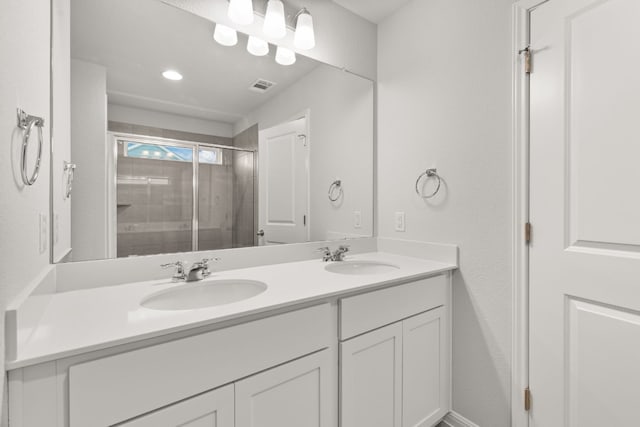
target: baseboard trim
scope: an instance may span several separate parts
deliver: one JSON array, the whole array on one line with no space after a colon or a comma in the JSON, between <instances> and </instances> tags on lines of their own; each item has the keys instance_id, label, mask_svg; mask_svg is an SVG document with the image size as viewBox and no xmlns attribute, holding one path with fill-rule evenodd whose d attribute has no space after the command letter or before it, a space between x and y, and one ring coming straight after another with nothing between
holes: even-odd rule
<instances>
[{"instance_id":1,"label":"baseboard trim","mask_svg":"<svg viewBox=\"0 0 640 427\"><path fill-rule=\"evenodd\" d=\"M451 427L479 427L479 426L461 415L453 411L452 411L448 414L447 414L443 420L444 425Z\"/></svg>"}]
</instances>

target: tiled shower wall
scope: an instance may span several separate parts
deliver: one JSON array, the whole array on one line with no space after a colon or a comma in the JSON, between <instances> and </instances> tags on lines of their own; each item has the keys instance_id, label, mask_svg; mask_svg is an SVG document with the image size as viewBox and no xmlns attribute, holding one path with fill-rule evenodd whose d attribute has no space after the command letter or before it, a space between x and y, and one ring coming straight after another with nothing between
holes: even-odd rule
<instances>
[{"instance_id":1,"label":"tiled shower wall","mask_svg":"<svg viewBox=\"0 0 640 427\"><path fill-rule=\"evenodd\" d=\"M188 163L118 157L118 175L166 178L167 184L145 185L118 185L118 257L127 256L190 251L192 247L192 165ZM205 250L247 246L253 246L255 237L254 224L254 204L257 200L254 190L254 153L229 150L223 150L223 165L199 164L199 223L198 232L199 250ZM109 122L109 131L221 145L232 145L235 139L160 129L117 122ZM252 132L244 131L240 140L241 144L254 144L257 150L257 125Z\"/></svg>"}]
</instances>

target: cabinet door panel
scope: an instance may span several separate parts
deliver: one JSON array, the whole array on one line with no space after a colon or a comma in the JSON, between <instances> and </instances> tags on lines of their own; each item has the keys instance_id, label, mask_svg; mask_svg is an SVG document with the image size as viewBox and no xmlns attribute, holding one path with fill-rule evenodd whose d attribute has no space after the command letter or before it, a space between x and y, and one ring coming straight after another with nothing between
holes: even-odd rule
<instances>
[{"instance_id":1,"label":"cabinet door panel","mask_svg":"<svg viewBox=\"0 0 640 427\"><path fill-rule=\"evenodd\" d=\"M399 322L362 335L341 343L341 427L401 427L402 347L402 323Z\"/></svg>"},{"instance_id":2,"label":"cabinet door panel","mask_svg":"<svg viewBox=\"0 0 640 427\"><path fill-rule=\"evenodd\" d=\"M329 400L332 394L329 389L330 361L327 349L258 374L236 383L236 427L334 427L331 421Z\"/></svg>"},{"instance_id":3,"label":"cabinet door panel","mask_svg":"<svg viewBox=\"0 0 640 427\"><path fill-rule=\"evenodd\" d=\"M123 427L234 427L234 385L229 385L183 401L119 425Z\"/></svg>"},{"instance_id":4,"label":"cabinet door panel","mask_svg":"<svg viewBox=\"0 0 640 427\"><path fill-rule=\"evenodd\" d=\"M449 410L449 348L447 328L447 313L445 306L407 319L403 323L403 427L425 427L432 426L444 416Z\"/></svg>"}]
</instances>

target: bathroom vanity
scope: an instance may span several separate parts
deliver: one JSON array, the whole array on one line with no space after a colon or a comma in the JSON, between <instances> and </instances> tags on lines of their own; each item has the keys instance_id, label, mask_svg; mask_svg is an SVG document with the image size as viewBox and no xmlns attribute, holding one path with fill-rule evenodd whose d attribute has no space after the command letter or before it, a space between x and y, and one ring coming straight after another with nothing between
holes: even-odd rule
<instances>
[{"instance_id":1,"label":"bathroom vanity","mask_svg":"<svg viewBox=\"0 0 640 427\"><path fill-rule=\"evenodd\" d=\"M32 329L20 341L15 360L8 362L10 427L171 426L282 426L285 419L287 426L350 427L373 426L390 427L435 426L450 410L450 331L451 273L456 263L438 262L379 252L351 256L344 264L311 260L219 272L194 286L214 286L221 281L260 281L266 285L266 291L233 303L189 310L153 309L139 305L149 296L195 285L164 280L94 288L52 295Z\"/></svg>"}]
</instances>

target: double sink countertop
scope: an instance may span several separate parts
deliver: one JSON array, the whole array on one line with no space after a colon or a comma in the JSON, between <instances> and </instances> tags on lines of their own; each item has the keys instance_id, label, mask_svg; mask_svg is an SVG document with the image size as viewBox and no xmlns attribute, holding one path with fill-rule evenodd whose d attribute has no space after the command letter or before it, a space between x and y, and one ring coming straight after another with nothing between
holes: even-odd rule
<instances>
[{"instance_id":1,"label":"double sink countertop","mask_svg":"<svg viewBox=\"0 0 640 427\"><path fill-rule=\"evenodd\" d=\"M372 252L347 256L347 261L371 261L395 265L397 269L374 274L341 274L328 271L324 268L330 264L317 260L286 263L216 272L203 281L187 283L173 283L170 279L149 281L71 291L29 298L48 298L39 320L31 329L18 331L17 359L6 361L6 369L10 370L103 349L234 320L292 307L332 300L345 296L430 276L455 269L457 265L381 252ZM189 310L157 310L140 306L142 300L157 292L176 287L185 287L217 280L243 280L264 282L267 286L266 291L250 298L228 304Z\"/></svg>"}]
</instances>

